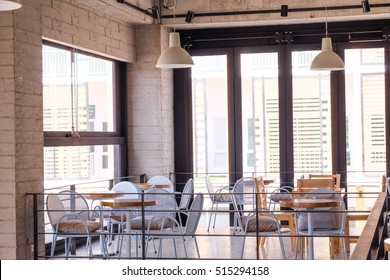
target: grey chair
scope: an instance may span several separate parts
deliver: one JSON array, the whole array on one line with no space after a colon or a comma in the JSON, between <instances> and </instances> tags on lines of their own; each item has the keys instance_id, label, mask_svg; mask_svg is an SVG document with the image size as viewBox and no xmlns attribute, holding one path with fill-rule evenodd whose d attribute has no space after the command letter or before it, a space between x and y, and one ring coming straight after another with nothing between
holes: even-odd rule
<instances>
[{"instance_id":1,"label":"grey chair","mask_svg":"<svg viewBox=\"0 0 390 280\"><path fill-rule=\"evenodd\" d=\"M216 218L216 216L218 212L218 206L222 204L227 205L233 204L232 203L232 201L230 193L230 187L226 186L217 190L215 190L213 185L209 177L210 176L205 176L206 184L206 185L212 205L212 207L210 213L210 217L207 231L209 231L211 223L214 214L214 217L213 228L215 228Z\"/></svg>"},{"instance_id":2,"label":"grey chair","mask_svg":"<svg viewBox=\"0 0 390 280\"><path fill-rule=\"evenodd\" d=\"M92 214L94 212L90 210L87 202L83 196L73 191L64 191L54 194L48 194L46 200L46 208L48 217L53 231L53 235L51 249L51 256L54 256L57 239L60 237L64 237L65 245L65 255L68 259L72 238L87 237L86 246L88 255L92 258L92 241L91 236L95 235L105 238L106 234L103 230L102 232L100 222L95 221ZM108 251L106 246L104 245L104 250L103 254L108 258ZM107 244L104 239L103 244Z\"/></svg>"},{"instance_id":3,"label":"grey chair","mask_svg":"<svg viewBox=\"0 0 390 280\"><path fill-rule=\"evenodd\" d=\"M171 239L174 241L177 239L183 240L183 245L186 259L188 257L188 252L186 244L186 238L191 237L194 241L198 258L200 258L199 248L196 237L196 233L201 215L204 203L204 195L200 193L195 196L195 197L190 209L189 210L186 226L182 228L178 223L177 220L173 220L170 216L165 219L169 219L172 225L176 225L175 227L163 228L158 232L159 242L158 256L161 258L162 256L163 243L162 243L164 239ZM177 254L176 243L174 242L173 244L174 246L175 256L177 259Z\"/></svg>"},{"instance_id":4,"label":"grey chair","mask_svg":"<svg viewBox=\"0 0 390 280\"><path fill-rule=\"evenodd\" d=\"M286 256L282 236L283 232L280 223L271 210L264 208L258 208L259 193L256 189L256 178L242 178L236 182L231 193L232 201L236 219L237 219L238 226L243 237L243 239L240 258L243 258L244 249L247 236L263 237L272 236L278 236L280 247L283 259L286 259Z\"/></svg>"},{"instance_id":5,"label":"grey chair","mask_svg":"<svg viewBox=\"0 0 390 280\"><path fill-rule=\"evenodd\" d=\"M320 199L335 199L340 200L340 207L330 207L321 209L321 211L317 213L312 213L313 237L317 236L320 237L340 236L342 259L347 259L346 241L344 237L346 220L345 205L340 193L328 188L320 188L310 191L304 198ZM296 213L297 223L296 221L297 229L297 235L303 237L308 236L307 213L303 212L299 212L299 208ZM295 258L297 258L298 238L296 238L296 243ZM301 252L301 258L303 258L303 242L300 242L301 246L300 250Z\"/></svg>"}]
</instances>

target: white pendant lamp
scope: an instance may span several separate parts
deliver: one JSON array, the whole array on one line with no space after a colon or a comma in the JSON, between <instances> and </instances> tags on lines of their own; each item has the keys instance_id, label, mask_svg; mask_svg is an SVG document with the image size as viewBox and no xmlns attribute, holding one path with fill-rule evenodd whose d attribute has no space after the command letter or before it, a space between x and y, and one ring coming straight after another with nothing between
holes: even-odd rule
<instances>
[{"instance_id":1,"label":"white pendant lamp","mask_svg":"<svg viewBox=\"0 0 390 280\"><path fill-rule=\"evenodd\" d=\"M158 60L156 64L156 68L164 68L168 69L179 68L186 68L194 66L194 63L190 55L186 50L181 47L180 38L180 34L176 30L174 26L174 31L169 33L169 48L163 51ZM175 16L176 0L173 0L172 5L169 6L167 0L164 0L164 7L170 9L168 10L173 10L174 14L174 25L175 23L176 18Z\"/></svg>"},{"instance_id":2,"label":"white pendant lamp","mask_svg":"<svg viewBox=\"0 0 390 280\"><path fill-rule=\"evenodd\" d=\"M156 67L161 68L184 68L193 67L194 63L191 57L188 52L181 47L180 40L180 36L178 32L171 32L169 35L169 48L163 51L159 58L157 62Z\"/></svg>"},{"instance_id":3,"label":"white pendant lamp","mask_svg":"<svg viewBox=\"0 0 390 280\"><path fill-rule=\"evenodd\" d=\"M12 1L10 1L0 0L0 11L9 11L18 9L22 7L22 5L16 2Z\"/></svg>"},{"instance_id":4,"label":"white pendant lamp","mask_svg":"<svg viewBox=\"0 0 390 280\"><path fill-rule=\"evenodd\" d=\"M345 67L344 63L340 57L332 50L332 43L331 38L328 37L327 18L326 16L326 37L322 39L322 50L314 59L311 64L310 70L327 71L325 70L332 71L343 70Z\"/></svg>"}]
</instances>

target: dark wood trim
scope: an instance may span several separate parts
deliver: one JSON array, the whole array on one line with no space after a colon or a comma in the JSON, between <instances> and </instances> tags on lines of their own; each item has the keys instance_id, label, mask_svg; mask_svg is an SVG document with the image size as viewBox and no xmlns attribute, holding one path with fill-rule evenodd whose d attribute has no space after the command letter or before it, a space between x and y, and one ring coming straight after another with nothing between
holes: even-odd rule
<instances>
[{"instance_id":1,"label":"dark wood trim","mask_svg":"<svg viewBox=\"0 0 390 280\"><path fill-rule=\"evenodd\" d=\"M175 175L176 191L182 191L186 182L189 178L193 178L193 139L192 94L191 69L174 69L174 123L175 131L174 135Z\"/></svg>"},{"instance_id":2,"label":"dark wood trim","mask_svg":"<svg viewBox=\"0 0 390 280\"><path fill-rule=\"evenodd\" d=\"M380 192L364 228L353 252L349 260L379 260L385 258L384 246L383 242L387 237L386 208L386 193L384 192Z\"/></svg>"},{"instance_id":3,"label":"dark wood trim","mask_svg":"<svg viewBox=\"0 0 390 280\"><path fill-rule=\"evenodd\" d=\"M385 122L386 128L385 129L386 136L386 156L387 154L386 161L386 177L390 177L390 46L388 43L385 47Z\"/></svg>"},{"instance_id":4,"label":"dark wood trim","mask_svg":"<svg viewBox=\"0 0 390 280\"><path fill-rule=\"evenodd\" d=\"M98 145L124 145L125 143L125 138L123 137L83 137L81 136L80 138L54 137L49 137L44 139L44 145L45 147L68 146L75 146Z\"/></svg>"}]
</instances>

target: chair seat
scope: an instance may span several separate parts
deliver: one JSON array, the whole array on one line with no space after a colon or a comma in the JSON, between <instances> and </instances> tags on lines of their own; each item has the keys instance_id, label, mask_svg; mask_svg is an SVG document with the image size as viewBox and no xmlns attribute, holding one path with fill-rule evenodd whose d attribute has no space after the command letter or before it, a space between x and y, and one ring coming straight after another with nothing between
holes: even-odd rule
<instances>
[{"instance_id":1,"label":"chair seat","mask_svg":"<svg viewBox=\"0 0 390 280\"><path fill-rule=\"evenodd\" d=\"M84 222L80 220L66 220L68 221L63 221L58 224L58 232L65 233L81 233L94 232L99 229L101 228L101 224L99 222L93 221L86 221Z\"/></svg>"},{"instance_id":2,"label":"chair seat","mask_svg":"<svg viewBox=\"0 0 390 280\"><path fill-rule=\"evenodd\" d=\"M271 194L270 199L271 200L275 202L286 201L288 201L292 200L292 195L289 193L274 193L276 194Z\"/></svg>"},{"instance_id":3,"label":"chair seat","mask_svg":"<svg viewBox=\"0 0 390 280\"><path fill-rule=\"evenodd\" d=\"M230 193L218 193L220 194L216 194L212 196L213 200L216 202L232 202Z\"/></svg>"},{"instance_id":4,"label":"chair seat","mask_svg":"<svg viewBox=\"0 0 390 280\"><path fill-rule=\"evenodd\" d=\"M161 216L145 216L145 220L144 224L146 229L154 230L158 230L167 228L171 227L172 224L170 219L166 218L166 216L165 216L159 215ZM134 230L141 230L143 229L142 224L142 217L140 216L135 218L131 219L131 229Z\"/></svg>"},{"instance_id":5,"label":"chair seat","mask_svg":"<svg viewBox=\"0 0 390 280\"><path fill-rule=\"evenodd\" d=\"M277 231L278 229L278 222L274 219L270 217L266 216L258 216L258 223L257 221L258 226L258 230L256 230L256 217L257 216L254 215L250 216L242 216L241 218L243 225L247 225L246 230L248 232L270 232Z\"/></svg>"}]
</instances>

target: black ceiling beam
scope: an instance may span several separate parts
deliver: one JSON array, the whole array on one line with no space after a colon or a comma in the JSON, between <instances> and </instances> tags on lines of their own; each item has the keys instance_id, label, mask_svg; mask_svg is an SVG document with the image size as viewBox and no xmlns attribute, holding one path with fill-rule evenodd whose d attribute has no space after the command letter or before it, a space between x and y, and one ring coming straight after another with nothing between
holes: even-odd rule
<instances>
[{"instance_id":1,"label":"black ceiling beam","mask_svg":"<svg viewBox=\"0 0 390 280\"><path fill-rule=\"evenodd\" d=\"M256 10L236 11L214 12L196 12L196 17L224 16L241 15L263 14L280 13L280 9L269 9L267 10ZM289 13L299 12L322 11L343 10L358 9L362 9L362 5L345 5L341 6L317 7L295 8L288 8ZM178 18L185 18L188 14L177 14L173 15L163 15L160 17L165 19L177 17ZM390 7L390 3L383 3L379 4L370 4L370 8L377 8ZM116 1L122 1L118 0Z\"/></svg>"}]
</instances>

